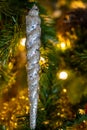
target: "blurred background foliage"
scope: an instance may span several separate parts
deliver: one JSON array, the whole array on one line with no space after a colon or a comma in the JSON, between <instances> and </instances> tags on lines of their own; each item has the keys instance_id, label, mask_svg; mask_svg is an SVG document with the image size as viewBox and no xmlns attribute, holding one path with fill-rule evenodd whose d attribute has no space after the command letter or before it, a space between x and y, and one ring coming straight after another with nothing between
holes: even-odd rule
<instances>
[{"instance_id":1,"label":"blurred background foliage","mask_svg":"<svg viewBox=\"0 0 87 130\"><path fill-rule=\"evenodd\" d=\"M70 129L75 130L79 129L80 130L87 130L87 79L86 81L87 75L87 16L87 0L43 0L45 1L40 0L36 1L32 0L1 0L0 3L0 105L0 130L29 130L29 104L27 83L26 62L26 52L25 43L26 31L25 18L28 12L31 8L35 1L39 8L41 20L42 21L41 25L42 31L41 40L42 44L40 50L41 54L40 63L41 68L40 73L40 89L38 110L37 121L37 125L36 130L44 130L42 129L51 130L66 130Z\"/></svg>"}]
</instances>

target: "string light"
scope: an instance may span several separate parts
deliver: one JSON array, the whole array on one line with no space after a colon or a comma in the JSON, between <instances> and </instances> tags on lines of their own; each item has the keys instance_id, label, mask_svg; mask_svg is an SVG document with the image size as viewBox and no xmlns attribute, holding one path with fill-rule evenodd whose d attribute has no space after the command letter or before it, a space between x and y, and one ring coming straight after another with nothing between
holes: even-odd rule
<instances>
[{"instance_id":1,"label":"string light","mask_svg":"<svg viewBox=\"0 0 87 130\"><path fill-rule=\"evenodd\" d=\"M66 49L66 45L63 41L60 45L61 49L65 50Z\"/></svg>"},{"instance_id":2,"label":"string light","mask_svg":"<svg viewBox=\"0 0 87 130\"><path fill-rule=\"evenodd\" d=\"M13 66L12 62L9 62L8 66L10 70L14 67Z\"/></svg>"},{"instance_id":3,"label":"string light","mask_svg":"<svg viewBox=\"0 0 87 130\"><path fill-rule=\"evenodd\" d=\"M79 1L73 0L75 1L71 2L71 8L85 8L87 6L83 3L85 2Z\"/></svg>"},{"instance_id":4,"label":"string light","mask_svg":"<svg viewBox=\"0 0 87 130\"><path fill-rule=\"evenodd\" d=\"M23 46L25 46L26 38L22 38L20 41L20 44Z\"/></svg>"},{"instance_id":5,"label":"string light","mask_svg":"<svg viewBox=\"0 0 87 130\"><path fill-rule=\"evenodd\" d=\"M39 60L40 65L42 65L46 63L46 62L45 58L41 57L40 58L40 62Z\"/></svg>"},{"instance_id":6,"label":"string light","mask_svg":"<svg viewBox=\"0 0 87 130\"><path fill-rule=\"evenodd\" d=\"M16 126L14 127L17 127L17 123L13 124Z\"/></svg>"},{"instance_id":7,"label":"string light","mask_svg":"<svg viewBox=\"0 0 87 130\"><path fill-rule=\"evenodd\" d=\"M64 80L68 78L68 73L64 71L63 71L59 73L59 79L60 79Z\"/></svg>"},{"instance_id":8,"label":"string light","mask_svg":"<svg viewBox=\"0 0 87 130\"><path fill-rule=\"evenodd\" d=\"M64 88L63 91L65 94L67 91L67 89Z\"/></svg>"},{"instance_id":9,"label":"string light","mask_svg":"<svg viewBox=\"0 0 87 130\"><path fill-rule=\"evenodd\" d=\"M77 110L80 112L78 113L82 115L85 114L85 110L81 109Z\"/></svg>"},{"instance_id":10,"label":"string light","mask_svg":"<svg viewBox=\"0 0 87 130\"><path fill-rule=\"evenodd\" d=\"M43 122L45 125L49 124L49 120Z\"/></svg>"}]
</instances>

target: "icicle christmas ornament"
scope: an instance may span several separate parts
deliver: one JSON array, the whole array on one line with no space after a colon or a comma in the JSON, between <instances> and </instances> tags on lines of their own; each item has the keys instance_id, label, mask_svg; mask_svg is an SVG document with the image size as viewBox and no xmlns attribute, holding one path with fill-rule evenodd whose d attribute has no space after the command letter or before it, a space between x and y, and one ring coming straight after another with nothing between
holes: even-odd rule
<instances>
[{"instance_id":1,"label":"icicle christmas ornament","mask_svg":"<svg viewBox=\"0 0 87 130\"><path fill-rule=\"evenodd\" d=\"M38 98L39 96L38 97L39 83L39 71L40 67L39 64L40 54L40 50L39 52L41 41L40 43L41 30L40 26L41 22L39 15L39 11L37 6L35 5L34 5L26 17L26 37L27 37L26 41L27 57L27 75L29 92L30 104L30 127L31 129L35 129L36 125L37 110L38 102Z\"/></svg>"}]
</instances>

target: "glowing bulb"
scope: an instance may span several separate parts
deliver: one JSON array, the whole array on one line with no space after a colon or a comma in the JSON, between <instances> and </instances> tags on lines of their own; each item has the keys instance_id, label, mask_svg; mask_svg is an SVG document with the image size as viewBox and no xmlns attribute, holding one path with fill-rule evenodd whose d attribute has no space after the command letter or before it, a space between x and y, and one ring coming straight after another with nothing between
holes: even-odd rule
<instances>
[{"instance_id":1,"label":"glowing bulb","mask_svg":"<svg viewBox=\"0 0 87 130\"><path fill-rule=\"evenodd\" d=\"M28 102L28 97L26 99Z\"/></svg>"},{"instance_id":2,"label":"glowing bulb","mask_svg":"<svg viewBox=\"0 0 87 130\"><path fill-rule=\"evenodd\" d=\"M45 60L43 57L40 57L40 65L45 64L46 61Z\"/></svg>"},{"instance_id":3,"label":"glowing bulb","mask_svg":"<svg viewBox=\"0 0 87 130\"><path fill-rule=\"evenodd\" d=\"M66 45L63 41L60 45L62 49L65 49L66 47Z\"/></svg>"},{"instance_id":4,"label":"glowing bulb","mask_svg":"<svg viewBox=\"0 0 87 130\"><path fill-rule=\"evenodd\" d=\"M12 62L9 62L8 66L10 70L14 67L13 66Z\"/></svg>"},{"instance_id":5,"label":"glowing bulb","mask_svg":"<svg viewBox=\"0 0 87 130\"><path fill-rule=\"evenodd\" d=\"M77 110L80 112L78 113L82 115L85 114L85 110L81 109Z\"/></svg>"},{"instance_id":6,"label":"glowing bulb","mask_svg":"<svg viewBox=\"0 0 87 130\"><path fill-rule=\"evenodd\" d=\"M25 46L26 38L22 38L20 41L20 44L23 46Z\"/></svg>"},{"instance_id":7,"label":"glowing bulb","mask_svg":"<svg viewBox=\"0 0 87 130\"><path fill-rule=\"evenodd\" d=\"M87 6L83 3L85 2L80 1L76 1L74 0L71 4L71 8L85 8Z\"/></svg>"},{"instance_id":8,"label":"glowing bulb","mask_svg":"<svg viewBox=\"0 0 87 130\"><path fill-rule=\"evenodd\" d=\"M0 118L3 120L4 120L4 117Z\"/></svg>"},{"instance_id":9,"label":"glowing bulb","mask_svg":"<svg viewBox=\"0 0 87 130\"><path fill-rule=\"evenodd\" d=\"M22 96L21 99L25 99L25 96Z\"/></svg>"},{"instance_id":10,"label":"glowing bulb","mask_svg":"<svg viewBox=\"0 0 87 130\"><path fill-rule=\"evenodd\" d=\"M83 120L84 123L86 123L86 120Z\"/></svg>"},{"instance_id":11,"label":"glowing bulb","mask_svg":"<svg viewBox=\"0 0 87 130\"><path fill-rule=\"evenodd\" d=\"M49 121L45 121L43 122L45 125L49 124Z\"/></svg>"},{"instance_id":12,"label":"glowing bulb","mask_svg":"<svg viewBox=\"0 0 87 130\"><path fill-rule=\"evenodd\" d=\"M67 72L63 71L61 73L60 71L59 78L63 80L67 79L68 75Z\"/></svg>"},{"instance_id":13,"label":"glowing bulb","mask_svg":"<svg viewBox=\"0 0 87 130\"><path fill-rule=\"evenodd\" d=\"M13 124L16 126L14 127L17 127L17 123Z\"/></svg>"},{"instance_id":14,"label":"glowing bulb","mask_svg":"<svg viewBox=\"0 0 87 130\"><path fill-rule=\"evenodd\" d=\"M27 115L29 111L29 107L27 106L26 106L26 113Z\"/></svg>"},{"instance_id":15,"label":"glowing bulb","mask_svg":"<svg viewBox=\"0 0 87 130\"><path fill-rule=\"evenodd\" d=\"M42 112L44 109L45 108L41 108Z\"/></svg>"},{"instance_id":16,"label":"glowing bulb","mask_svg":"<svg viewBox=\"0 0 87 130\"><path fill-rule=\"evenodd\" d=\"M40 60L44 62L46 60L42 57L40 57Z\"/></svg>"},{"instance_id":17,"label":"glowing bulb","mask_svg":"<svg viewBox=\"0 0 87 130\"><path fill-rule=\"evenodd\" d=\"M65 94L67 91L67 89L64 88L63 91Z\"/></svg>"}]
</instances>

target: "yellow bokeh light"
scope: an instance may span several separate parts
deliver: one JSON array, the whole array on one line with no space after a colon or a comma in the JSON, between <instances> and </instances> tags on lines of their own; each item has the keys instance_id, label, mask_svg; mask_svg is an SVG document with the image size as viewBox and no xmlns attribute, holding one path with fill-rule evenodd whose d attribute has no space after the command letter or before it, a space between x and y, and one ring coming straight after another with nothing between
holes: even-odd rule
<instances>
[{"instance_id":1,"label":"yellow bokeh light","mask_svg":"<svg viewBox=\"0 0 87 130\"><path fill-rule=\"evenodd\" d=\"M43 122L45 125L49 124L49 120Z\"/></svg>"},{"instance_id":2,"label":"yellow bokeh light","mask_svg":"<svg viewBox=\"0 0 87 130\"><path fill-rule=\"evenodd\" d=\"M59 78L63 80L67 79L68 75L67 72L63 71L59 73Z\"/></svg>"},{"instance_id":3,"label":"yellow bokeh light","mask_svg":"<svg viewBox=\"0 0 87 130\"><path fill-rule=\"evenodd\" d=\"M26 98L27 102L29 100L27 96Z\"/></svg>"},{"instance_id":4,"label":"yellow bokeh light","mask_svg":"<svg viewBox=\"0 0 87 130\"><path fill-rule=\"evenodd\" d=\"M4 120L4 117L0 118L3 120Z\"/></svg>"},{"instance_id":5,"label":"yellow bokeh light","mask_svg":"<svg viewBox=\"0 0 87 130\"><path fill-rule=\"evenodd\" d=\"M8 108L5 106L2 108L5 110Z\"/></svg>"},{"instance_id":6,"label":"yellow bokeh light","mask_svg":"<svg viewBox=\"0 0 87 130\"><path fill-rule=\"evenodd\" d=\"M62 35L58 34L59 43L57 45L58 48L60 49L63 50L63 51L67 49L70 49L72 44L71 43L70 39L64 39L64 37ZM75 35L74 38L76 38ZM69 37L71 37L69 36ZM69 35L69 34L68 34Z\"/></svg>"},{"instance_id":7,"label":"yellow bokeh light","mask_svg":"<svg viewBox=\"0 0 87 130\"><path fill-rule=\"evenodd\" d=\"M9 62L8 66L10 70L14 67L13 66L12 62Z\"/></svg>"},{"instance_id":8,"label":"yellow bokeh light","mask_svg":"<svg viewBox=\"0 0 87 130\"><path fill-rule=\"evenodd\" d=\"M81 109L77 110L80 112L78 113L82 115L85 114L85 110Z\"/></svg>"},{"instance_id":9,"label":"yellow bokeh light","mask_svg":"<svg viewBox=\"0 0 87 130\"><path fill-rule=\"evenodd\" d=\"M63 51L66 47L66 45L63 41L60 45L61 49L63 49Z\"/></svg>"},{"instance_id":10,"label":"yellow bokeh light","mask_svg":"<svg viewBox=\"0 0 87 130\"><path fill-rule=\"evenodd\" d=\"M7 111L2 111L2 114L5 114L6 112Z\"/></svg>"},{"instance_id":11,"label":"yellow bokeh light","mask_svg":"<svg viewBox=\"0 0 87 130\"><path fill-rule=\"evenodd\" d=\"M40 65L45 64L46 61L45 60L43 57L40 57L40 62L39 60Z\"/></svg>"},{"instance_id":12,"label":"yellow bokeh light","mask_svg":"<svg viewBox=\"0 0 87 130\"><path fill-rule=\"evenodd\" d=\"M17 123L13 124L16 126L14 127L17 127Z\"/></svg>"},{"instance_id":13,"label":"yellow bokeh light","mask_svg":"<svg viewBox=\"0 0 87 130\"><path fill-rule=\"evenodd\" d=\"M86 6L82 1L78 1L74 0L73 2L72 0L71 7L72 8L85 8Z\"/></svg>"},{"instance_id":14,"label":"yellow bokeh light","mask_svg":"<svg viewBox=\"0 0 87 130\"><path fill-rule=\"evenodd\" d=\"M20 44L23 46L25 46L26 38L22 38L20 41Z\"/></svg>"},{"instance_id":15,"label":"yellow bokeh light","mask_svg":"<svg viewBox=\"0 0 87 130\"><path fill-rule=\"evenodd\" d=\"M86 123L86 120L83 120L84 123Z\"/></svg>"},{"instance_id":16,"label":"yellow bokeh light","mask_svg":"<svg viewBox=\"0 0 87 130\"><path fill-rule=\"evenodd\" d=\"M41 111L45 110L43 109L45 108L41 108Z\"/></svg>"},{"instance_id":17,"label":"yellow bokeh light","mask_svg":"<svg viewBox=\"0 0 87 130\"><path fill-rule=\"evenodd\" d=\"M58 111L57 115L59 116L60 114Z\"/></svg>"},{"instance_id":18,"label":"yellow bokeh light","mask_svg":"<svg viewBox=\"0 0 87 130\"><path fill-rule=\"evenodd\" d=\"M64 88L63 91L65 94L67 91L67 89Z\"/></svg>"},{"instance_id":19,"label":"yellow bokeh light","mask_svg":"<svg viewBox=\"0 0 87 130\"><path fill-rule=\"evenodd\" d=\"M22 96L21 99L25 99L25 96Z\"/></svg>"},{"instance_id":20,"label":"yellow bokeh light","mask_svg":"<svg viewBox=\"0 0 87 130\"><path fill-rule=\"evenodd\" d=\"M26 38L21 38L18 45L19 51L22 51L22 53L25 49Z\"/></svg>"}]
</instances>

